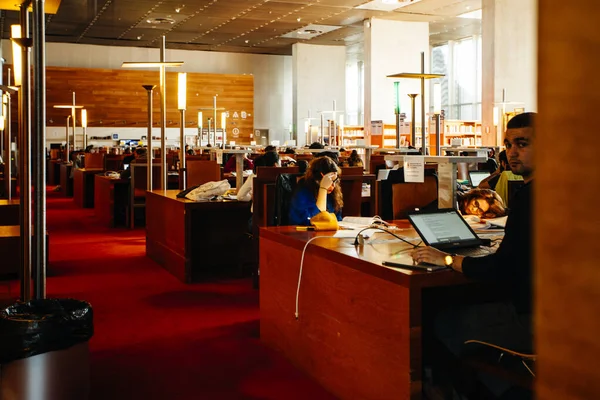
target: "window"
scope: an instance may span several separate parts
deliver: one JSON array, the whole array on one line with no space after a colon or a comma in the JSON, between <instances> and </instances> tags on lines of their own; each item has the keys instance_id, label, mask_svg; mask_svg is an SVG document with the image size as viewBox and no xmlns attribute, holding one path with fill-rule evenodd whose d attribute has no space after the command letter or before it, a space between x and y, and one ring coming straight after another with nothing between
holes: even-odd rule
<instances>
[{"instance_id":1,"label":"window","mask_svg":"<svg viewBox=\"0 0 600 400\"><path fill-rule=\"evenodd\" d=\"M445 112L445 119L476 120L481 120L482 84L482 55L482 43L480 35L464 39L432 48L432 73L446 74L444 78L437 80L431 80L431 85L435 82L441 83L442 93L442 108ZM433 111L433 99L430 97L430 111Z\"/></svg>"}]
</instances>

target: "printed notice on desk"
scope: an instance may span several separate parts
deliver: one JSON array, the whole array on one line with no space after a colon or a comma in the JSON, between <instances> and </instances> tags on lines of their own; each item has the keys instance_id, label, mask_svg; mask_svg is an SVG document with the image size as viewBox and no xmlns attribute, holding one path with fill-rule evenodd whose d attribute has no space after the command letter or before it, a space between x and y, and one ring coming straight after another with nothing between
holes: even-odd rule
<instances>
[{"instance_id":1,"label":"printed notice on desk","mask_svg":"<svg viewBox=\"0 0 600 400\"><path fill-rule=\"evenodd\" d=\"M404 156L404 178L405 182L424 183L424 156Z\"/></svg>"},{"instance_id":2,"label":"printed notice on desk","mask_svg":"<svg viewBox=\"0 0 600 400\"><path fill-rule=\"evenodd\" d=\"M223 150L217 150L216 153L216 158L218 166L223 164Z\"/></svg>"}]
</instances>

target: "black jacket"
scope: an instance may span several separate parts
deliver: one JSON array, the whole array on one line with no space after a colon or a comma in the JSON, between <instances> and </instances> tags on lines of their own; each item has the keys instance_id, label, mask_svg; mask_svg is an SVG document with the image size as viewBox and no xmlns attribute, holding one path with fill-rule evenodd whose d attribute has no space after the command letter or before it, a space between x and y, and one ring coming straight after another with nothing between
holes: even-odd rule
<instances>
[{"instance_id":1,"label":"black jacket","mask_svg":"<svg viewBox=\"0 0 600 400\"><path fill-rule=\"evenodd\" d=\"M462 263L463 272L467 277L481 280L496 281L507 285L510 291L510 295L515 307L519 313L530 313L532 305L532 212L532 181L522 187L511 201L511 208L505 228L505 236L496 253L488 256L480 257L466 257Z\"/></svg>"}]
</instances>

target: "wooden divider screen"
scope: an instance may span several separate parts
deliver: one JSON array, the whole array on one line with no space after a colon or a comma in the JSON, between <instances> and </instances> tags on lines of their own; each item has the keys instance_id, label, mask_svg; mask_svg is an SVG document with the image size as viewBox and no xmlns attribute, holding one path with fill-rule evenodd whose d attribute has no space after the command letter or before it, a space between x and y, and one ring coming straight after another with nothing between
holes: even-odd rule
<instances>
[{"instance_id":1,"label":"wooden divider screen","mask_svg":"<svg viewBox=\"0 0 600 400\"><path fill-rule=\"evenodd\" d=\"M56 105L72 104L72 92L76 92L76 102L87 109L89 127L147 127L147 92L141 85L156 85L153 106L153 119L155 128L160 125L159 70L107 69L67 68L62 67L47 67L47 126L64 126L70 110L52 108ZM186 128L197 127L198 114L199 108L213 108L213 96L217 95L217 107L225 109L218 111L217 128L221 128L221 111L229 111L229 117L226 123L228 139L241 143L249 144L253 133L254 95L253 75L213 74L187 72L187 97ZM166 92L167 98L167 127L179 127L180 115L177 105L177 72L167 72ZM205 129L207 125L207 118L213 116L212 110L202 110ZM15 113L13 121L17 121ZM78 111L78 126L80 120Z\"/></svg>"}]
</instances>

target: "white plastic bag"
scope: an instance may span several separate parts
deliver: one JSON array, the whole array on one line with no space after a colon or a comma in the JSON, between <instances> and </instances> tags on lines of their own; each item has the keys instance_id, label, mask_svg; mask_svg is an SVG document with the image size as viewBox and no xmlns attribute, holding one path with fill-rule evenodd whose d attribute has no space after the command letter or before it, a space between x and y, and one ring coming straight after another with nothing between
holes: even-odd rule
<instances>
[{"instance_id":1,"label":"white plastic bag","mask_svg":"<svg viewBox=\"0 0 600 400\"><path fill-rule=\"evenodd\" d=\"M189 192L185 197L188 199L195 201L205 201L210 199L216 196L220 196L226 193L231 187L228 180L223 180L219 181L214 181L208 182Z\"/></svg>"}]
</instances>

